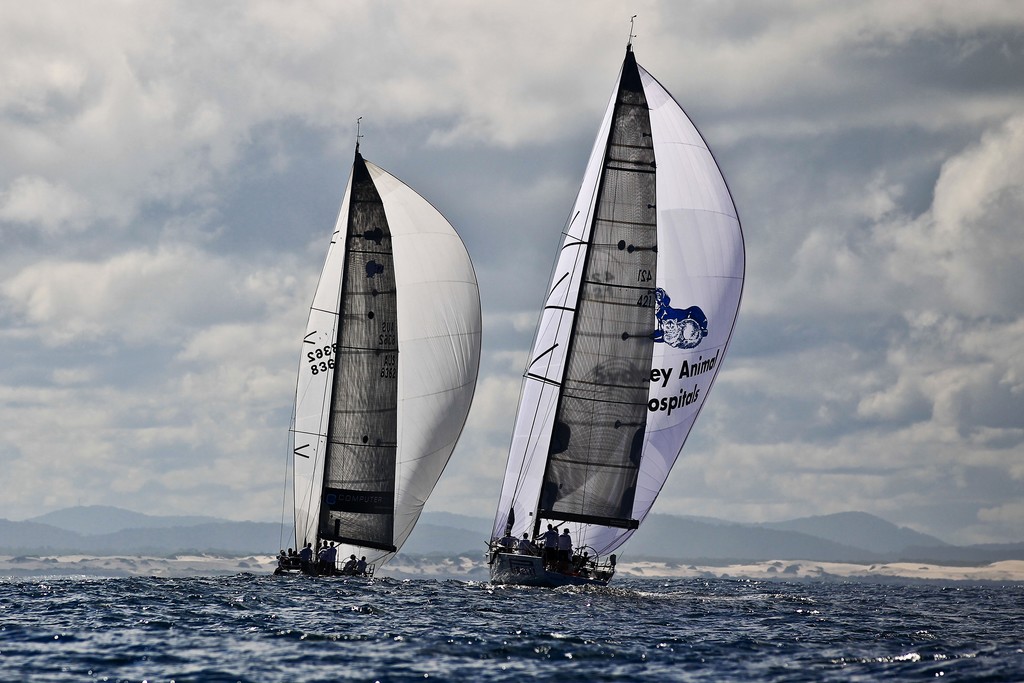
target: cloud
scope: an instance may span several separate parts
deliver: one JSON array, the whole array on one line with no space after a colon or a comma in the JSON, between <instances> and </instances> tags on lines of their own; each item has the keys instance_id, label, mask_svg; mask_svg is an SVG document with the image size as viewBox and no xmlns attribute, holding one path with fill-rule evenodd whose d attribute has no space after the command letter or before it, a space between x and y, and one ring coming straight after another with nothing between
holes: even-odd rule
<instances>
[{"instance_id":1,"label":"cloud","mask_svg":"<svg viewBox=\"0 0 1024 683\"><path fill-rule=\"evenodd\" d=\"M0 262L0 459L19 485L2 487L0 515L25 516L76 502L119 504L149 511L277 518L283 455L300 332L344 185L358 116L362 116L364 153L428 196L457 226L474 259L485 304L484 354L475 407L431 507L488 516L497 497L525 360L560 234L614 79L633 12L638 59L674 93L707 137L736 197L748 242L748 279L733 345L717 385L655 510L751 520L862 509L952 540L1019 539L1024 359L1024 277L1019 266L1024 110L1022 18L1015 2L862 3L809 6L803 2L684 5L644 0L627 13L613 1L522 4L314 2L302 6L265 0L187 6L166 1L96 10L49 1L5 10L0 96L0 227L5 243Z\"/></svg>"},{"instance_id":2,"label":"cloud","mask_svg":"<svg viewBox=\"0 0 1024 683\"><path fill-rule=\"evenodd\" d=\"M975 523L984 516L993 476L1020 485L1019 457L1024 440L1021 332L1024 327L1022 278L1010 264L1020 262L1019 225L1022 192L1020 118L1014 116L980 133L976 141L950 155L939 167L930 206L916 217L907 213L902 192L885 190L884 176L872 175L871 186L885 198L838 211L850 228L807 231L795 253L782 290L769 298L754 290L754 329L782 335L772 353L730 359L699 427L714 430L714 457L699 458L700 474L684 459L681 470L709 486L711 499L739 498L731 514L749 518L794 516L800 507L834 512L859 506L945 538L925 498L965 500L977 494L980 507L965 506L957 520L964 527L952 540L991 539L992 529L984 531ZM704 509L726 515L729 506L714 504ZM684 496L693 495L693 485L681 484Z\"/></svg>"},{"instance_id":3,"label":"cloud","mask_svg":"<svg viewBox=\"0 0 1024 683\"><path fill-rule=\"evenodd\" d=\"M50 235L79 231L85 228L88 222L84 217L89 213L88 201L68 187L51 183L43 178L32 176L20 176L13 181L7 190L0 195L0 222L8 222L36 227Z\"/></svg>"},{"instance_id":4,"label":"cloud","mask_svg":"<svg viewBox=\"0 0 1024 683\"><path fill-rule=\"evenodd\" d=\"M102 338L131 345L177 343L200 327L243 318L276 302L280 306L281 292L296 286L296 279L277 273L242 273L243 266L185 245L179 245L120 253L103 262L40 260L10 277L0 289L12 309L39 330L40 340L44 345L55 346Z\"/></svg>"}]
</instances>

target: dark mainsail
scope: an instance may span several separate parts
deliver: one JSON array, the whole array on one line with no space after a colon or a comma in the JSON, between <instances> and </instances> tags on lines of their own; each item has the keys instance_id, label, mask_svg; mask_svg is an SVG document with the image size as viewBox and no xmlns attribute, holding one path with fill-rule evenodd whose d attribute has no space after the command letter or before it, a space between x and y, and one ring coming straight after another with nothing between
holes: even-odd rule
<instances>
[{"instance_id":1,"label":"dark mainsail","mask_svg":"<svg viewBox=\"0 0 1024 683\"><path fill-rule=\"evenodd\" d=\"M395 468L397 443L398 353L396 288L391 236L382 200L361 156L356 151L349 211L347 241L335 361L319 530L320 539L394 551Z\"/></svg>"},{"instance_id":2,"label":"dark mainsail","mask_svg":"<svg viewBox=\"0 0 1024 683\"><path fill-rule=\"evenodd\" d=\"M538 518L589 523L625 528L636 527L632 512L646 420L655 321L654 294L657 254L655 160L648 107L636 63L630 50L624 62L596 198L596 203L564 376L539 503Z\"/></svg>"}]
</instances>

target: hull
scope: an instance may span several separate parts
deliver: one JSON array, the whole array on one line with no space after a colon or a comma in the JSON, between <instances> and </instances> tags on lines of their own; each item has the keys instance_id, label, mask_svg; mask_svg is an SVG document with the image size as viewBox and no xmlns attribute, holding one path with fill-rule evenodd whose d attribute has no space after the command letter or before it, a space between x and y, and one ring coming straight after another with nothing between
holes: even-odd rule
<instances>
[{"instance_id":1,"label":"hull","mask_svg":"<svg viewBox=\"0 0 1024 683\"><path fill-rule=\"evenodd\" d=\"M545 568L542 557L499 551L492 554L490 562L491 583L497 584L548 587L591 585L606 586L614 574L614 567L603 567L587 573L563 573Z\"/></svg>"},{"instance_id":2,"label":"hull","mask_svg":"<svg viewBox=\"0 0 1024 683\"><path fill-rule=\"evenodd\" d=\"M336 577L373 578L375 567L369 564L362 573L355 571L345 571L336 567L328 571L321 567L304 566L296 562L280 562L274 572L274 576L289 575L301 575L317 577Z\"/></svg>"},{"instance_id":3,"label":"hull","mask_svg":"<svg viewBox=\"0 0 1024 683\"><path fill-rule=\"evenodd\" d=\"M320 578L369 579L373 579L373 573L369 572L365 574L347 574L339 572L331 574L319 574L297 570L276 568L272 575L277 576L304 576Z\"/></svg>"}]
</instances>

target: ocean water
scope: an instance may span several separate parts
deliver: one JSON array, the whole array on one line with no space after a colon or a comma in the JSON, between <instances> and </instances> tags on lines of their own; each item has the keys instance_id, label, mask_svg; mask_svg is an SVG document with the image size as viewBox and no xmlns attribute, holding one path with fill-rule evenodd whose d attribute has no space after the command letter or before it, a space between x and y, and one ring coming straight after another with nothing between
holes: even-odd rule
<instances>
[{"instance_id":1,"label":"ocean water","mask_svg":"<svg viewBox=\"0 0 1024 683\"><path fill-rule=\"evenodd\" d=\"M1024 681L1024 586L875 584L826 582L766 582L718 579L617 580L608 588L523 589L460 581L287 577L243 574L208 578L96 578L74 577L0 579L0 681L77 681L789 681L966 680Z\"/></svg>"}]
</instances>

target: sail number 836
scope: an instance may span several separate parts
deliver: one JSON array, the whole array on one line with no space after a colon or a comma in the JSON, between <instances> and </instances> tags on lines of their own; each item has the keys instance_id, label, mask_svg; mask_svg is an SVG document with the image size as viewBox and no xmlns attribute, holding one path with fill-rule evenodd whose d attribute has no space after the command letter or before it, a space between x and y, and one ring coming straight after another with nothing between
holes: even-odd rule
<instances>
[{"instance_id":1,"label":"sail number 836","mask_svg":"<svg viewBox=\"0 0 1024 683\"><path fill-rule=\"evenodd\" d=\"M334 367L334 354L338 345L332 344L306 353L311 374L316 375Z\"/></svg>"}]
</instances>

